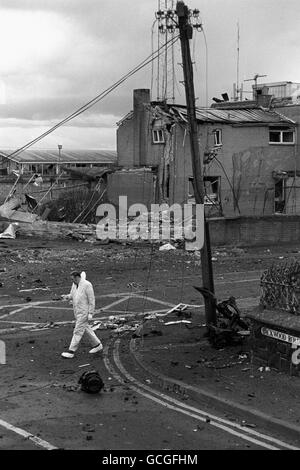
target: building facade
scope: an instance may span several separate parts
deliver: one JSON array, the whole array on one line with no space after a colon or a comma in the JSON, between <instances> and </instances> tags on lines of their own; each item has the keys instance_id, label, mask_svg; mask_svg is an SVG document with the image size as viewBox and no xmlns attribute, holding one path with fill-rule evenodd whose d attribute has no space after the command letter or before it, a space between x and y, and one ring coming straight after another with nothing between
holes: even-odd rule
<instances>
[{"instance_id":1,"label":"building facade","mask_svg":"<svg viewBox=\"0 0 300 470\"><path fill-rule=\"evenodd\" d=\"M293 120L275 111L270 111L255 104L231 109L215 108L197 109L199 141L205 188L205 204L207 214L211 216L232 216L269 215L285 211L295 213L293 202L294 194L287 195L289 179L296 177L297 167L296 124ZM134 90L133 111L129 113L118 123L117 136L117 164L121 169L109 175L108 186L108 198L117 205L119 195L128 195L129 203L142 202L147 205L164 202L183 204L193 200L193 176L186 108L182 106L172 105L150 101L150 91L146 89Z\"/></svg>"}]
</instances>

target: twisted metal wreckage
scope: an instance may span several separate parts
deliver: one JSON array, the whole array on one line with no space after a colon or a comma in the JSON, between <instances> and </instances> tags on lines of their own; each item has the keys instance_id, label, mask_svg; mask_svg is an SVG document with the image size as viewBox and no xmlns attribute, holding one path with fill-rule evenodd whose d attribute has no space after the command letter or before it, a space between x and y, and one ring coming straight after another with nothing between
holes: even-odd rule
<instances>
[{"instance_id":1,"label":"twisted metal wreckage","mask_svg":"<svg viewBox=\"0 0 300 470\"><path fill-rule=\"evenodd\" d=\"M23 188L22 194L16 195L16 187L21 175L16 173L17 178L0 209L0 219L3 232L0 234L0 238L15 238L17 231L28 236L45 236L48 238L60 238L71 237L81 241L94 239L96 232L96 224L90 224L59 222L45 220L47 216L47 209L40 216L38 213L38 209L42 208L42 203L58 181L59 175L53 184L47 189L45 193L39 201L24 191L31 182L37 186L43 181L40 176L36 174L31 176L26 184ZM100 174L96 188L100 195L97 200L101 199L106 191L106 188L100 192L100 184L102 180ZM79 174L82 177L86 176L89 178L93 176ZM102 169L101 172L106 171L108 169ZM78 174L77 169L73 170ZM77 223L78 216L75 220Z\"/></svg>"}]
</instances>

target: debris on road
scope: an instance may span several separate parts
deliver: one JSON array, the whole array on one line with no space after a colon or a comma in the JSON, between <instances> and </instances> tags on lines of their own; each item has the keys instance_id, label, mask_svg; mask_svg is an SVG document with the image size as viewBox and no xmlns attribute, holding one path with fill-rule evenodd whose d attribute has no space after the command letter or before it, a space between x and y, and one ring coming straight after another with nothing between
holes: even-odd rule
<instances>
[{"instance_id":1,"label":"debris on road","mask_svg":"<svg viewBox=\"0 0 300 470\"><path fill-rule=\"evenodd\" d=\"M194 287L197 290L202 294L204 298L212 298L217 312L217 320L216 325L212 324L208 325L209 335L209 340L212 346L218 349L227 346L232 346L241 344L245 337L250 335L250 327L246 320L242 318L239 310L237 306L235 297L231 296L226 300L218 303L214 294L204 288Z\"/></svg>"},{"instance_id":2,"label":"debris on road","mask_svg":"<svg viewBox=\"0 0 300 470\"><path fill-rule=\"evenodd\" d=\"M188 305L181 303L179 304L167 311L167 315L168 314L175 312L182 312L186 310L188 306Z\"/></svg>"},{"instance_id":3,"label":"debris on road","mask_svg":"<svg viewBox=\"0 0 300 470\"><path fill-rule=\"evenodd\" d=\"M0 238L5 239L15 239L17 231L18 223L11 223L13 224L9 224L9 226L0 234Z\"/></svg>"},{"instance_id":4,"label":"debris on road","mask_svg":"<svg viewBox=\"0 0 300 470\"><path fill-rule=\"evenodd\" d=\"M247 423L244 419L241 423L241 426L246 427L252 428L256 428L257 427L256 425L252 423Z\"/></svg>"},{"instance_id":5,"label":"debris on road","mask_svg":"<svg viewBox=\"0 0 300 470\"><path fill-rule=\"evenodd\" d=\"M164 323L164 325L169 326L167 325L183 324L191 324L192 322L188 320L181 320L177 321L172 321Z\"/></svg>"},{"instance_id":6,"label":"debris on road","mask_svg":"<svg viewBox=\"0 0 300 470\"><path fill-rule=\"evenodd\" d=\"M99 372L95 370L91 370L93 371L85 371L79 379L77 384L81 385L81 390L85 392L93 394L98 393L101 391L104 386L103 380L100 376Z\"/></svg>"},{"instance_id":7,"label":"debris on road","mask_svg":"<svg viewBox=\"0 0 300 470\"><path fill-rule=\"evenodd\" d=\"M165 251L176 250L176 248L172 245L169 243L167 243L165 244L161 246L160 245L159 251Z\"/></svg>"}]
</instances>

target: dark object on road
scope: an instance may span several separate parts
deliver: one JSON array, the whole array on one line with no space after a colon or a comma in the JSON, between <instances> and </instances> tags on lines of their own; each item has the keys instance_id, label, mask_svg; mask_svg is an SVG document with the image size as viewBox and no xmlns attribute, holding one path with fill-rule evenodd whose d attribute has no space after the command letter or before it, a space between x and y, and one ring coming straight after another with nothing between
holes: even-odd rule
<instances>
[{"instance_id":1,"label":"dark object on road","mask_svg":"<svg viewBox=\"0 0 300 470\"><path fill-rule=\"evenodd\" d=\"M99 373L97 371L93 370L94 371L85 371L80 377L78 382L81 386L81 390L86 392L96 394L94 393L99 393L104 386L104 384L101 378Z\"/></svg>"},{"instance_id":2,"label":"dark object on road","mask_svg":"<svg viewBox=\"0 0 300 470\"><path fill-rule=\"evenodd\" d=\"M195 287L204 297L212 296L214 300L217 313L217 321L215 326L211 324L207 325L208 331L208 338L211 345L218 349L228 346L233 346L241 344L249 332L249 326L246 320L241 318L239 309L238 309L235 298L231 296L230 298L224 301L217 303L216 298L213 294L206 289Z\"/></svg>"}]
</instances>

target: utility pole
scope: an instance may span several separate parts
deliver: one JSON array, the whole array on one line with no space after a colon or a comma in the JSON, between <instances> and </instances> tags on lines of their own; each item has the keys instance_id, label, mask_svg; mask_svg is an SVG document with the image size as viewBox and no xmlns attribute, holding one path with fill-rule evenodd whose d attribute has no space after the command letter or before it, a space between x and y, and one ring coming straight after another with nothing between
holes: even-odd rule
<instances>
[{"instance_id":1,"label":"utility pole","mask_svg":"<svg viewBox=\"0 0 300 470\"><path fill-rule=\"evenodd\" d=\"M187 108L192 162L194 181L194 186L195 200L196 204L204 204L204 195L205 195L200 152L198 137L198 125L196 116L195 96L193 74L193 66L190 51L190 41L193 35L193 27L190 22L190 11L183 1L177 1L176 10L180 35L182 57L185 89ZM204 214L204 245L201 252L202 279L204 291L206 291L206 296L204 293L206 322L207 324L216 324L216 310L214 297L209 294L214 294L214 286L209 230L208 223Z\"/></svg>"},{"instance_id":2,"label":"utility pole","mask_svg":"<svg viewBox=\"0 0 300 470\"><path fill-rule=\"evenodd\" d=\"M57 174L59 174L61 170L60 169L61 159L61 155L62 145L60 144L58 144L58 153L59 157L58 159Z\"/></svg>"}]
</instances>

